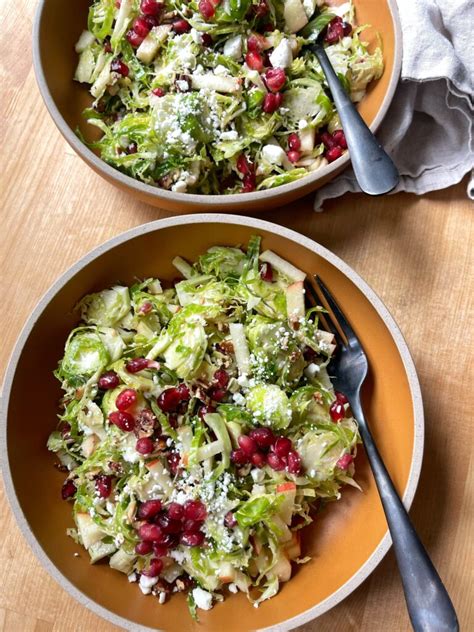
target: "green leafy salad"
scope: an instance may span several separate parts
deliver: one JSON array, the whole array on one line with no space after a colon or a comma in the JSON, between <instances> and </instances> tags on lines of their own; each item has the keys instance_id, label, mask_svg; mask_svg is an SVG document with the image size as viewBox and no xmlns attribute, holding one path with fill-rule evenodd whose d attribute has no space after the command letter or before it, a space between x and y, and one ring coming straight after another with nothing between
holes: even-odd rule
<instances>
[{"instance_id":1,"label":"green leafy salad","mask_svg":"<svg viewBox=\"0 0 474 632\"><path fill-rule=\"evenodd\" d=\"M172 191L206 194L229 194L266 189L292 182L341 157L348 147L322 71L314 53L304 46L321 34L333 66L353 101L361 100L370 82L380 77L383 71L383 60L380 48L371 53L359 36L364 27L355 27L354 5L350 1L338 6L318 0L104 0L93 0L90 7L87 29L83 31L76 45L79 60L74 79L89 86L94 102L84 113L87 122L99 128L102 137L89 145L109 164L126 174L143 182Z\"/></svg>"},{"instance_id":2,"label":"green leafy salad","mask_svg":"<svg viewBox=\"0 0 474 632\"><path fill-rule=\"evenodd\" d=\"M213 246L192 265L179 256L172 261L182 277L171 285L150 277L129 287L121 284L85 297L79 304L82 322L67 338L64 355L55 373L64 388L58 427L49 437L48 448L59 457L61 471L69 472L62 488L62 498L72 502L75 526L67 533L90 554L91 564L107 558L109 564L163 603L172 592L187 591L190 611L195 616L196 608L208 609L230 592L243 591L255 607L278 592L281 583L290 580L293 565L308 562L300 546L300 530L311 522L320 505L340 498L341 487L347 484L358 487L353 478L358 430L344 394L334 392L326 368L335 348L332 334L318 328L319 307L305 308L304 273L271 251L260 252L260 237L252 237L247 248Z\"/></svg>"}]
</instances>

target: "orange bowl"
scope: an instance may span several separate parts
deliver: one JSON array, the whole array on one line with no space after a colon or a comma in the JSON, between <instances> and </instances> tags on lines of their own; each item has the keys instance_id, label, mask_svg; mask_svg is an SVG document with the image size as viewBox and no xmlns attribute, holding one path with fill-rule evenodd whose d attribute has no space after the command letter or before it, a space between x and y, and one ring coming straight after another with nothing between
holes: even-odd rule
<instances>
[{"instance_id":1,"label":"orange bowl","mask_svg":"<svg viewBox=\"0 0 474 632\"><path fill-rule=\"evenodd\" d=\"M39 88L48 110L61 133L77 153L94 171L119 188L150 204L179 213L194 211L214 210L219 212L261 210L283 205L307 194L326 183L348 166L350 159L347 155L297 181L272 189L250 193L226 195L209 195L172 192L140 182L124 174L105 163L75 135L77 127L88 142L97 138L97 129L83 121L82 111L91 104L92 98L87 89L73 80L77 59L74 46L81 32L87 23L89 0L76 0L67 5L68 18L64 20L64 0L40 0L35 19L33 42L34 67ZM378 42L378 34L382 41L385 70L381 78L369 86L368 92L359 106L359 110L372 131L376 132L386 114L393 97L400 76L402 43L396 0L355 0L357 23L373 25L364 31L363 37L373 48ZM328 4L341 4L344 0L328 0Z\"/></svg>"},{"instance_id":2,"label":"orange bowl","mask_svg":"<svg viewBox=\"0 0 474 632\"><path fill-rule=\"evenodd\" d=\"M204 629L210 632L243 632L256 629L288 630L324 613L353 591L374 569L391 546L384 515L363 449L356 460L356 477L364 492L346 488L340 501L331 505L303 533L303 555L311 555L311 562L297 568L293 578L283 586L279 594L255 609L240 592L200 616L200 627L190 619L183 594L176 594L164 606L145 596L120 573L101 563L91 566L86 555L73 556L79 548L64 532L73 525L70 505L59 500L63 475L53 467L54 457L46 449L46 439L56 423L57 403L61 395L59 382L51 375L63 353L65 339L78 320L72 309L82 296L120 281L131 284L138 277L174 278L171 260L177 253L191 260L212 245L246 244L252 233L262 235L264 248L270 248L309 274L318 273L338 299L365 347L370 365L370 377L364 388L365 410L379 449L407 508L412 503L421 467L423 443L423 415L419 386L413 362L399 330L379 298L353 270L325 248L298 233L264 221L236 216L209 214L170 218L140 226L112 239L82 258L51 287L33 312L17 342L6 375L3 393L1 448L8 497L24 535L45 567L69 593L95 612L126 629L182 631Z\"/></svg>"}]
</instances>

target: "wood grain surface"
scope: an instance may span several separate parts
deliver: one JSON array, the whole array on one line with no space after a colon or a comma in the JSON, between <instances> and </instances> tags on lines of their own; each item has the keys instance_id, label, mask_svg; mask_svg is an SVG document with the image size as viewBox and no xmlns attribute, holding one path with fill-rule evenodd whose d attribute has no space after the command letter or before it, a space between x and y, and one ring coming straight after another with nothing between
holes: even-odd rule
<instances>
[{"instance_id":1,"label":"wood grain surface","mask_svg":"<svg viewBox=\"0 0 474 632\"><path fill-rule=\"evenodd\" d=\"M422 387L426 418L426 450L420 484L410 515L451 594L463 631L474 630L472 580L472 472L470 465L472 438L472 389L473 271L472 206L465 198L465 182L455 187L419 198L404 193L377 200L354 194L326 204L324 213L313 213L311 197L261 217L292 228L318 241L346 260L379 294L399 324L414 357ZM30 44L34 0L0 0L2 35L0 54L1 71L2 139L1 199L2 221L0 252L1 287L0 322L1 329L0 380L19 331L40 296L67 267L91 248L130 227L168 215L120 193L89 170L62 139L43 106L32 71ZM0 629L6 632L110 632L117 629L76 603L40 566L19 531L1 485L0 496ZM368 632L398 632L410 629L394 558L391 551L370 578L340 605L299 631L342 632L353 630Z\"/></svg>"}]
</instances>

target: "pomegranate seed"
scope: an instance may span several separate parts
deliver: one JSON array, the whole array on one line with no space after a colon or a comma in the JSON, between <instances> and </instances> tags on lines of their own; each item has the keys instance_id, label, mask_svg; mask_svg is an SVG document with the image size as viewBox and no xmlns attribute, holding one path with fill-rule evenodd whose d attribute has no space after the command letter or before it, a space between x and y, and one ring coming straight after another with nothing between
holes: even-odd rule
<instances>
[{"instance_id":1,"label":"pomegranate seed","mask_svg":"<svg viewBox=\"0 0 474 632\"><path fill-rule=\"evenodd\" d=\"M253 192L256 188L256 178L254 173L251 173L244 175L243 180L242 192L246 193L249 192Z\"/></svg>"},{"instance_id":2,"label":"pomegranate seed","mask_svg":"<svg viewBox=\"0 0 474 632\"><path fill-rule=\"evenodd\" d=\"M250 431L249 436L256 441L257 445L261 448L269 448L275 442L275 438L273 432L268 428L261 427L263 428L257 428Z\"/></svg>"},{"instance_id":3,"label":"pomegranate seed","mask_svg":"<svg viewBox=\"0 0 474 632\"><path fill-rule=\"evenodd\" d=\"M170 471L173 475L176 475L178 471L181 459L180 454L177 452L172 452L167 455L167 459L168 467Z\"/></svg>"},{"instance_id":4,"label":"pomegranate seed","mask_svg":"<svg viewBox=\"0 0 474 632\"><path fill-rule=\"evenodd\" d=\"M183 532L188 533L194 533L199 532L202 526L202 521L199 521L189 519L185 521L183 528Z\"/></svg>"},{"instance_id":5,"label":"pomegranate seed","mask_svg":"<svg viewBox=\"0 0 474 632\"><path fill-rule=\"evenodd\" d=\"M352 32L352 26L350 23L343 21L342 23L343 31L343 35L346 36L350 36Z\"/></svg>"},{"instance_id":6,"label":"pomegranate seed","mask_svg":"<svg viewBox=\"0 0 474 632\"><path fill-rule=\"evenodd\" d=\"M119 378L115 371L107 371L100 376L98 381L98 385L100 389L104 390L108 390L116 388L119 384Z\"/></svg>"},{"instance_id":7,"label":"pomegranate seed","mask_svg":"<svg viewBox=\"0 0 474 632\"><path fill-rule=\"evenodd\" d=\"M203 420L205 415L207 414L216 412L216 408L210 405L204 405L199 409L198 416Z\"/></svg>"},{"instance_id":8,"label":"pomegranate seed","mask_svg":"<svg viewBox=\"0 0 474 632\"><path fill-rule=\"evenodd\" d=\"M74 496L76 492L76 487L73 481L71 480L66 480L63 485L61 491L61 496L63 500L66 500Z\"/></svg>"},{"instance_id":9,"label":"pomegranate seed","mask_svg":"<svg viewBox=\"0 0 474 632\"><path fill-rule=\"evenodd\" d=\"M109 53L113 52L112 51L112 47L110 41L111 40L107 40L105 41L104 42L104 52Z\"/></svg>"},{"instance_id":10,"label":"pomegranate seed","mask_svg":"<svg viewBox=\"0 0 474 632\"><path fill-rule=\"evenodd\" d=\"M284 68L271 68L267 70L264 76L264 79L268 89L275 93L280 91L283 87L286 81L286 74Z\"/></svg>"},{"instance_id":11,"label":"pomegranate seed","mask_svg":"<svg viewBox=\"0 0 474 632\"><path fill-rule=\"evenodd\" d=\"M306 346L303 352L303 356L304 360L308 362L312 362L317 358L317 354L315 350L308 346Z\"/></svg>"},{"instance_id":12,"label":"pomegranate seed","mask_svg":"<svg viewBox=\"0 0 474 632\"><path fill-rule=\"evenodd\" d=\"M299 475L301 469L301 459L299 455L296 451L292 450L287 454L287 471L291 474Z\"/></svg>"},{"instance_id":13,"label":"pomegranate seed","mask_svg":"<svg viewBox=\"0 0 474 632\"><path fill-rule=\"evenodd\" d=\"M226 527L231 528L235 527L238 524L232 511L228 511L230 512L227 512L224 518L224 523Z\"/></svg>"},{"instance_id":14,"label":"pomegranate seed","mask_svg":"<svg viewBox=\"0 0 474 632\"><path fill-rule=\"evenodd\" d=\"M347 142L343 130L336 130L333 134L333 138L339 147L343 149L347 149Z\"/></svg>"},{"instance_id":15,"label":"pomegranate seed","mask_svg":"<svg viewBox=\"0 0 474 632\"><path fill-rule=\"evenodd\" d=\"M204 540L204 535L201 531L197 533L184 533L180 539L180 543L187 546L199 546L203 544Z\"/></svg>"},{"instance_id":16,"label":"pomegranate seed","mask_svg":"<svg viewBox=\"0 0 474 632\"><path fill-rule=\"evenodd\" d=\"M160 409L164 412L170 412L176 410L181 400L181 396L179 390L174 387L166 389L161 393L157 399L157 403Z\"/></svg>"},{"instance_id":17,"label":"pomegranate seed","mask_svg":"<svg viewBox=\"0 0 474 632\"><path fill-rule=\"evenodd\" d=\"M270 114L276 111L280 107L282 100L282 95L279 93L269 93L265 95L263 106L263 112Z\"/></svg>"},{"instance_id":18,"label":"pomegranate seed","mask_svg":"<svg viewBox=\"0 0 474 632\"><path fill-rule=\"evenodd\" d=\"M345 415L345 410L344 406L340 401L336 400L331 405L329 411L330 416L333 421L337 422L343 419Z\"/></svg>"},{"instance_id":19,"label":"pomegranate seed","mask_svg":"<svg viewBox=\"0 0 474 632\"><path fill-rule=\"evenodd\" d=\"M273 280L273 269L270 263L263 263L260 268L260 272L259 272L261 279L267 282L272 282Z\"/></svg>"},{"instance_id":20,"label":"pomegranate seed","mask_svg":"<svg viewBox=\"0 0 474 632\"><path fill-rule=\"evenodd\" d=\"M163 568L163 563L161 559L154 558L150 560L149 566L147 569L143 569L142 572L143 575L153 578L159 576Z\"/></svg>"},{"instance_id":21,"label":"pomegranate seed","mask_svg":"<svg viewBox=\"0 0 474 632\"><path fill-rule=\"evenodd\" d=\"M100 498L108 498L112 490L112 476L101 474L96 477L95 482L95 487Z\"/></svg>"},{"instance_id":22,"label":"pomegranate seed","mask_svg":"<svg viewBox=\"0 0 474 632\"><path fill-rule=\"evenodd\" d=\"M211 388L208 393L210 398L217 402L219 402L223 400L226 396L226 392L224 389L216 388Z\"/></svg>"},{"instance_id":23,"label":"pomegranate seed","mask_svg":"<svg viewBox=\"0 0 474 632\"><path fill-rule=\"evenodd\" d=\"M135 548L135 552L139 555L145 555L149 554L153 550L153 546L151 541L141 541L136 544Z\"/></svg>"},{"instance_id":24,"label":"pomegranate seed","mask_svg":"<svg viewBox=\"0 0 474 632\"><path fill-rule=\"evenodd\" d=\"M259 52L251 51L246 54L245 59L248 67L253 70L257 70L259 73L263 68L263 59Z\"/></svg>"},{"instance_id":25,"label":"pomegranate seed","mask_svg":"<svg viewBox=\"0 0 474 632\"><path fill-rule=\"evenodd\" d=\"M265 38L259 35L253 34L248 38L247 43L247 48L248 52L254 52L259 53L263 50L265 43Z\"/></svg>"},{"instance_id":26,"label":"pomegranate seed","mask_svg":"<svg viewBox=\"0 0 474 632\"><path fill-rule=\"evenodd\" d=\"M70 434L71 429L71 425L70 424L66 422L62 422L60 430L61 434L62 437L65 438L69 436Z\"/></svg>"},{"instance_id":27,"label":"pomegranate seed","mask_svg":"<svg viewBox=\"0 0 474 632\"><path fill-rule=\"evenodd\" d=\"M129 73L129 69L127 65L123 62L120 60L116 58L116 59L112 60L110 68L112 72L115 72L125 77L127 77Z\"/></svg>"},{"instance_id":28,"label":"pomegranate seed","mask_svg":"<svg viewBox=\"0 0 474 632\"><path fill-rule=\"evenodd\" d=\"M223 369L218 369L214 374L214 379L219 387L224 389L227 388L230 378L229 374Z\"/></svg>"},{"instance_id":29,"label":"pomegranate seed","mask_svg":"<svg viewBox=\"0 0 474 632\"><path fill-rule=\"evenodd\" d=\"M135 421L132 415L126 412L120 411L115 411L109 414L109 421L113 424L117 426L121 431L129 432L133 430L135 426Z\"/></svg>"},{"instance_id":30,"label":"pomegranate seed","mask_svg":"<svg viewBox=\"0 0 474 632\"><path fill-rule=\"evenodd\" d=\"M130 360L126 364L126 370L130 373L136 373L148 367L148 363L149 361L145 358L138 357Z\"/></svg>"},{"instance_id":31,"label":"pomegranate seed","mask_svg":"<svg viewBox=\"0 0 474 632\"><path fill-rule=\"evenodd\" d=\"M291 133L288 137L288 146L290 150L299 151L301 147L301 141L299 135L296 133Z\"/></svg>"},{"instance_id":32,"label":"pomegranate seed","mask_svg":"<svg viewBox=\"0 0 474 632\"><path fill-rule=\"evenodd\" d=\"M198 5L199 11L206 21L212 18L215 14L215 9L213 5L210 1L211 0L200 0Z\"/></svg>"},{"instance_id":33,"label":"pomegranate seed","mask_svg":"<svg viewBox=\"0 0 474 632\"><path fill-rule=\"evenodd\" d=\"M334 147L332 148L327 150L324 155L325 157L328 161L330 163L334 161L342 156L342 149L339 147Z\"/></svg>"},{"instance_id":34,"label":"pomegranate seed","mask_svg":"<svg viewBox=\"0 0 474 632\"><path fill-rule=\"evenodd\" d=\"M328 25L325 37L325 41L332 44L340 40L344 35L344 30L341 18L334 18Z\"/></svg>"},{"instance_id":35,"label":"pomegranate seed","mask_svg":"<svg viewBox=\"0 0 474 632\"><path fill-rule=\"evenodd\" d=\"M165 534L177 534L181 532L182 528L181 521L176 520L172 520L168 515L164 514L157 517L156 522Z\"/></svg>"},{"instance_id":36,"label":"pomegranate seed","mask_svg":"<svg viewBox=\"0 0 474 632\"><path fill-rule=\"evenodd\" d=\"M337 467L343 470L347 470L350 464L353 462L353 458L351 454L344 454L341 458L340 457L336 463Z\"/></svg>"},{"instance_id":37,"label":"pomegranate seed","mask_svg":"<svg viewBox=\"0 0 474 632\"><path fill-rule=\"evenodd\" d=\"M258 17L263 17L268 14L269 10L269 8L266 0L260 0L257 5L253 5L252 7L254 14Z\"/></svg>"},{"instance_id":38,"label":"pomegranate seed","mask_svg":"<svg viewBox=\"0 0 474 632\"><path fill-rule=\"evenodd\" d=\"M246 455L250 456L257 451L257 445L254 439L249 436L245 435L241 435L238 439L239 446L246 454Z\"/></svg>"},{"instance_id":39,"label":"pomegranate seed","mask_svg":"<svg viewBox=\"0 0 474 632\"><path fill-rule=\"evenodd\" d=\"M127 41L133 46L131 47L137 48L140 46L144 39L143 37L139 35L132 29L127 32L126 37Z\"/></svg>"},{"instance_id":40,"label":"pomegranate seed","mask_svg":"<svg viewBox=\"0 0 474 632\"><path fill-rule=\"evenodd\" d=\"M237 465L244 465L248 463L248 457L244 450L240 449L237 449L232 451L230 457L232 462Z\"/></svg>"},{"instance_id":41,"label":"pomegranate seed","mask_svg":"<svg viewBox=\"0 0 474 632\"><path fill-rule=\"evenodd\" d=\"M204 47L208 47L212 46L213 42L212 36L208 33L201 33L201 42Z\"/></svg>"},{"instance_id":42,"label":"pomegranate seed","mask_svg":"<svg viewBox=\"0 0 474 632\"><path fill-rule=\"evenodd\" d=\"M330 149L336 146L336 145L335 141L333 137L330 133L326 131L321 134L321 140L324 144L327 149Z\"/></svg>"},{"instance_id":43,"label":"pomegranate seed","mask_svg":"<svg viewBox=\"0 0 474 632\"><path fill-rule=\"evenodd\" d=\"M205 520L207 515L207 511L205 505L201 501L197 500L187 500L184 505L184 515L186 519L201 521Z\"/></svg>"},{"instance_id":44,"label":"pomegranate seed","mask_svg":"<svg viewBox=\"0 0 474 632\"><path fill-rule=\"evenodd\" d=\"M292 448L292 444L291 440L285 437L278 437L275 442L273 449L274 451L280 458L288 455L288 454Z\"/></svg>"},{"instance_id":45,"label":"pomegranate seed","mask_svg":"<svg viewBox=\"0 0 474 632\"><path fill-rule=\"evenodd\" d=\"M169 517L173 520L178 521L182 520L182 519L184 515L184 509L182 505L176 502L171 502L167 509Z\"/></svg>"},{"instance_id":46,"label":"pomegranate seed","mask_svg":"<svg viewBox=\"0 0 474 632\"><path fill-rule=\"evenodd\" d=\"M179 34L183 34L188 32L191 30L191 26L186 20L182 19L176 19L172 24L172 29L175 33Z\"/></svg>"},{"instance_id":47,"label":"pomegranate seed","mask_svg":"<svg viewBox=\"0 0 474 632\"><path fill-rule=\"evenodd\" d=\"M272 469L276 471L280 471L284 469L285 468L285 464L284 460L280 458L277 454L273 453L269 453L267 458L268 464Z\"/></svg>"},{"instance_id":48,"label":"pomegranate seed","mask_svg":"<svg viewBox=\"0 0 474 632\"><path fill-rule=\"evenodd\" d=\"M263 467L266 463L267 459L266 460L266 456L263 452L255 451L251 456L251 463L255 466L259 468Z\"/></svg>"},{"instance_id":49,"label":"pomegranate seed","mask_svg":"<svg viewBox=\"0 0 474 632\"><path fill-rule=\"evenodd\" d=\"M173 548L177 545L179 541L179 537L177 535L168 533L162 533L161 536L156 542L157 545L161 545L163 547L169 548Z\"/></svg>"},{"instance_id":50,"label":"pomegranate seed","mask_svg":"<svg viewBox=\"0 0 474 632\"><path fill-rule=\"evenodd\" d=\"M137 399L137 392L133 389L129 388L122 391L117 397L115 401L115 404L119 411L125 411L131 407L132 405L136 403Z\"/></svg>"},{"instance_id":51,"label":"pomegranate seed","mask_svg":"<svg viewBox=\"0 0 474 632\"><path fill-rule=\"evenodd\" d=\"M157 499L150 499L140 504L138 511L138 518L142 520L149 520L153 518L161 511L162 507L161 500Z\"/></svg>"},{"instance_id":52,"label":"pomegranate seed","mask_svg":"<svg viewBox=\"0 0 474 632\"><path fill-rule=\"evenodd\" d=\"M153 452L154 446L153 440L149 437L144 437L137 440L136 446L136 451L144 456Z\"/></svg>"},{"instance_id":53,"label":"pomegranate seed","mask_svg":"<svg viewBox=\"0 0 474 632\"><path fill-rule=\"evenodd\" d=\"M147 523L140 526L138 530L139 537L144 541L148 541L152 542L155 541L159 541L162 535L162 532L159 526L155 524L149 524Z\"/></svg>"},{"instance_id":54,"label":"pomegranate seed","mask_svg":"<svg viewBox=\"0 0 474 632\"><path fill-rule=\"evenodd\" d=\"M163 5L155 0L142 0L140 5L140 9L142 13L146 15L150 15L154 16L159 14L161 10Z\"/></svg>"},{"instance_id":55,"label":"pomegranate seed","mask_svg":"<svg viewBox=\"0 0 474 632\"><path fill-rule=\"evenodd\" d=\"M348 400L344 393L335 391L335 394L336 398L339 402L343 404L347 404L348 402Z\"/></svg>"},{"instance_id":56,"label":"pomegranate seed","mask_svg":"<svg viewBox=\"0 0 474 632\"><path fill-rule=\"evenodd\" d=\"M165 90L162 88L156 88L152 90L152 94L158 97L163 97L165 94Z\"/></svg>"},{"instance_id":57,"label":"pomegranate seed","mask_svg":"<svg viewBox=\"0 0 474 632\"><path fill-rule=\"evenodd\" d=\"M168 548L166 545L155 542L153 542L152 546L154 554L158 557L163 557L167 556L168 552Z\"/></svg>"},{"instance_id":58,"label":"pomegranate seed","mask_svg":"<svg viewBox=\"0 0 474 632\"><path fill-rule=\"evenodd\" d=\"M150 30L150 27L145 17L141 16L135 19L133 23L133 30L140 36L144 38L147 36Z\"/></svg>"},{"instance_id":59,"label":"pomegranate seed","mask_svg":"<svg viewBox=\"0 0 474 632\"><path fill-rule=\"evenodd\" d=\"M246 175L252 173L253 171L247 159L247 157L243 154L241 154L238 158L236 163L237 169L241 174Z\"/></svg>"},{"instance_id":60,"label":"pomegranate seed","mask_svg":"<svg viewBox=\"0 0 474 632\"><path fill-rule=\"evenodd\" d=\"M300 152L298 151L291 150L287 152L287 156L288 158L291 163L295 163L298 162L301 156Z\"/></svg>"},{"instance_id":61,"label":"pomegranate seed","mask_svg":"<svg viewBox=\"0 0 474 632\"><path fill-rule=\"evenodd\" d=\"M153 307L152 303L148 301L145 301L140 307L138 311L139 314L143 314L144 315L148 314L152 311Z\"/></svg>"},{"instance_id":62,"label":"pomegranate seed","mask_svg":"<svg viewBox=\"0 0 474 632\"><path fill-rule=\"evenodd\" d=\"M179 394L181 401L188 401L190 398L190 392L188 387L183 383L178 386L177 390Z\"/></svg>"},{"instance_id":63,"label":"pomegranate seed","mask_svg":"<svg viewBox=\"0 0 474 632\"><path fill-rule=\"evenodd\" d=\"M136 143L134 142L132 142L127 146L126 153L129 155L137 153L138 149L138 147Z\"/></svg>"}]
</instances>

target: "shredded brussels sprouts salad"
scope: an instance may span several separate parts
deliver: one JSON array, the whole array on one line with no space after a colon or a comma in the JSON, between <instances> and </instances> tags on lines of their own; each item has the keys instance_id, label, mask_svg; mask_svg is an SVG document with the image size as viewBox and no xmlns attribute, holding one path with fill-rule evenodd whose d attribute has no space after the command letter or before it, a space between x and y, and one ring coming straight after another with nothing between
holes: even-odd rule
<instances>
[{"instance_id":1,"label":"shredded brussels sprouts salad","mask_svg":"<svg viewBox=\"0 0 474 632\"><path fill-rule=\"evenodd\" d=\"M130 582L138 582L142 593L155 595L162 604L172 592L187 591L190 611L196 617L196 608L209 609L227 593L244 592L255 607L278 592L281 583L290 580L293 565L308 562L300 546L300 530L311 522L320 505L340 498L342 485L355 485L353 462L360 433L343 394L334 392L326 368L335 348L332 335L317 326L321 307L305 308L304 273L271 251L260 252L260 237L252 237L246 251L236 247L213 246L192 265L179 256L172 261L183 278L166 285L153 277L128 287L120 285L86 296L79 305L83 322L68 335L64 356L55 373L64 390L58 427L49 437L48 448L59 456L61 471L69 471L62 488L62 499L72 501L75 527L67 533L88 551L93 564L106 557L111 567L125 574Z\"/></svg>"},{"instance_id":2,"label":"shredded brussels sprouts salad","mask_svg":"<svg viewBox=\"0 0 474 632\"><path fill-rule=\"evenodd\" d=\"M146 183L173 191L206 194L227 194L266 189L292 182L340 157L348 147L321 68L314 54L303 46L324 31L327 53L341 81L355 102L362 99L370 82L380 77L383 71L383 60L380 48L371 53L359 36L364 27L356 27L353 2L336 5L317 0L93 0L89 11L88 30L83 31L76 45L79 61L75 75L77 81L88 85L95 102L84 112L85 120L103 133L99 141L88 144L109 164L130 176Z\"/></svg>"}]
</instances>

